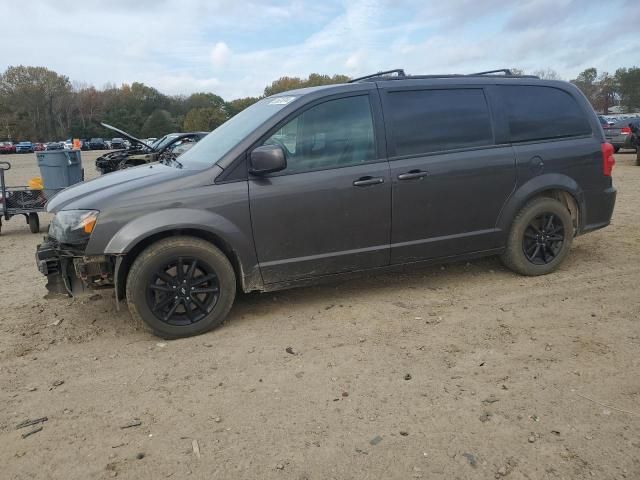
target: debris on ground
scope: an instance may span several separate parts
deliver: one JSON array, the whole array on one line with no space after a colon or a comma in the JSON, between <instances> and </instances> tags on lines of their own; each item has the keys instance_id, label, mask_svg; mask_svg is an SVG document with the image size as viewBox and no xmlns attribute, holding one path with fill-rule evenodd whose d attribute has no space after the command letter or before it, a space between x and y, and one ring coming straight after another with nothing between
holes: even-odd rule
<instances>
[{"instance_id":1,"label":"debris on ground","mask_svg":"<svg viewBox=\"0 0 640 480\"><path fill-rule=\"evenodd\" d=\"M48 417L44 416L46 417L42 417L34 419L28 419L23 421L16 425L16 429L19 429L34 425L48 421Z\"/></svg>"},{"instance_id":2,"label":"debris on ground","mask_svg":"<svg viewBox=\"0 0 640 480\"><path fill-rule=\"evenodd\" d=\"M200 448L197 440L193 438L192 443L192 449L194 454L198 459L201 458Z\"/></svg>"},{"instance_id":3,"label":"debris on ground","mask_svg":"<svg viewBox=\"0 0 640 480\"><path fill-rule=\"evenodd\" d=\"M482 399L482 403L486 405L489 404L495 403L499 401L499 397L498 399L495 395L491 394L490 396L483 400Z\"/></svg>"},{"instance_id":4,"label":"debris on ground","mask_svg":"<svg viewBox=\"0 0 640 480\"><path fill-rule=\"evenodd\" d=\"M378 435L371 439L369 443L374 446L378 444L382 441L382 437Z\"/></svg>"},{"instance_id":5,"label":"debris on ground","mask_svg":"<svg viewBox=\"0 0 640 480\"><path fill-rule=\"evenodd\" d=\"M412 379L412 378L411 374L407 373L404 377L404 380L408 380L407 381Z\"/></svg>"},{"instance_id":6,"label":"debris on ground","mask_svg":"<svg viewBox=\"0 0 640 480\"><path fill-rule=\"evenodd\" d=\"M142 425L142 424L141 420L137 419L135 419L119 428L124 429L135 427Z\"/></svg>"},{"instance_id":7,"label":"debris on ground","mask_svg":"<svg viewBox=\"0 0 640 480\"><path fill-rule=\"evenodd\" d=\"M33 429L26 432L21 435L23 439L27 438L27 437L43 430L43 426L39 426L34 428Z\"/></svg>"},{"instance_id":8,"label":"debris on ground","mask_svg":"<svg viewBox=\"0 0 640 480\"><path fill-rule=\"evenodd\" d=\"M290 347L286 347L285 352L286 350L286 353L293 355L297 354L296 353L293 349L293 348L289 346Z\"/></svg>"},{"instance_id":9,"label":"debris on ground","mask_svg":"<svg viewBox=\"0 0 640 480\"><path fill-rule=\"evenodd\" d=\"M476 458L473 454L465 452L465 453L462 454L463 457L465 457L470 465L475 468L477 466L477 462Z\"/></svg>"}]
</instances>

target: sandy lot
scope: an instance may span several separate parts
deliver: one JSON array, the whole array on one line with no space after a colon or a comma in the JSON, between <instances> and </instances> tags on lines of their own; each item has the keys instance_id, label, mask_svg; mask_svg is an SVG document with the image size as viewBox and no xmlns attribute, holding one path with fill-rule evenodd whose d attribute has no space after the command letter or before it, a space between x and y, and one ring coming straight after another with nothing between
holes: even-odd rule
<instances>
[{"instance_id":1,"label":"sandy lot","mask_svg":"<svg viewBox=\"0 0 640 480\"><path fill-rule=\"evenodd\" d=\"M117 312L110 291L82 299L45 300L45 279L35 270L34 251L42 236L30 234L21 217L4 223L0 243L0 477L10 479L164 478L357 479L492 479L640 479L640 167L633 166L633 154L618 154L615 180L620 196L611 227L577 239L568 260L556 274L537 278L518 277L492 259L379 275L339 284L267 294L241 295L224 326L198 338L165 342L133 324L126 307ZM7 174L10 184L23 183L37 173L34 155L0 157L12 161L15 168ZM22 439L33 427L15 429L22 420L47 417L42 430ZM93 174L93 154L83 153L88 177Z\"/></svg>"}]
</instances>

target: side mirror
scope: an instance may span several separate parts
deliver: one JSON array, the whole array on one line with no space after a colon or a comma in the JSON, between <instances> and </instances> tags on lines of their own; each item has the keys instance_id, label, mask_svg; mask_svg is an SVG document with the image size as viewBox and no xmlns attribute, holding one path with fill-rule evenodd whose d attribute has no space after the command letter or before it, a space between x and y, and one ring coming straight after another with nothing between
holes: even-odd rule
<instances>
[{"instance_id":1,"label":"side mirror","mask_svg":"<svg viewBox=\"0 0 640 480\"><path fill-rule=\"evenodd\" d=\"M280 146L274 145L264 145L253 150L250 155L250 162L249 173L256 175L263 175L283 170L287 165L286 158L283 150Z\"/></svg>"}]
</instances>

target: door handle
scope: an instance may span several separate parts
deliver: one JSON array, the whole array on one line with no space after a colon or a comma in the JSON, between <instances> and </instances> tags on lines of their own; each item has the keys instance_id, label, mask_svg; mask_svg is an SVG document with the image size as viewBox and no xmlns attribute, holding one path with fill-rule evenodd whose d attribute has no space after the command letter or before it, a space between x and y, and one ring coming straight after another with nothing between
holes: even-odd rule
<instances>
[{"instance_id":1,"label":"door handle","mask_svg":"<svg viewBox=\"0 0 640 480\"><path fill-rule=\"evenodd\" d=\"M398 175L398 180L420 179L428 175L428 172L419 170L411 170L411 171L404 173Z\"/></svg>"},{"instance_id":2,"label":"door handle","mask_svg":"<svg viewBox=\"0 0 640 480\"><path fill-rule=\"evenodd\" d=\"M384 179L381 177L376 177L364 176L366 177L362 177L357 180L353 182L353 185L358 187L363 186L368 186L373 185L380 184L384 182Z\"/></svg>"}]
</instances>

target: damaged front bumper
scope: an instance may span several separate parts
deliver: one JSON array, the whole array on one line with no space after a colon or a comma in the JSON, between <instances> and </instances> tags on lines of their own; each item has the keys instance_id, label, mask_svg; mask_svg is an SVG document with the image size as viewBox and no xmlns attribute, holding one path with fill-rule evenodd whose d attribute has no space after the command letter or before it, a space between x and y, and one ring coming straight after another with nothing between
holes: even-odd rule
<instances>
[{"instance_id":1,"label":"damaged front bumper","mask_svg":"<svg viewBox=\"0 0 640 480\"><path fill-rule=\"evenodd\" d=\"M112 288L114 284L114 272L117 261L114 257L105 255L85 256L83 251L75 247L61 244L54 239L47 236L42 244L38 245L36 253L36 261L38 269L48 280L46 287L50 293L76 296L87 291L102 288Z\"/></svg>"}]
</instances>

